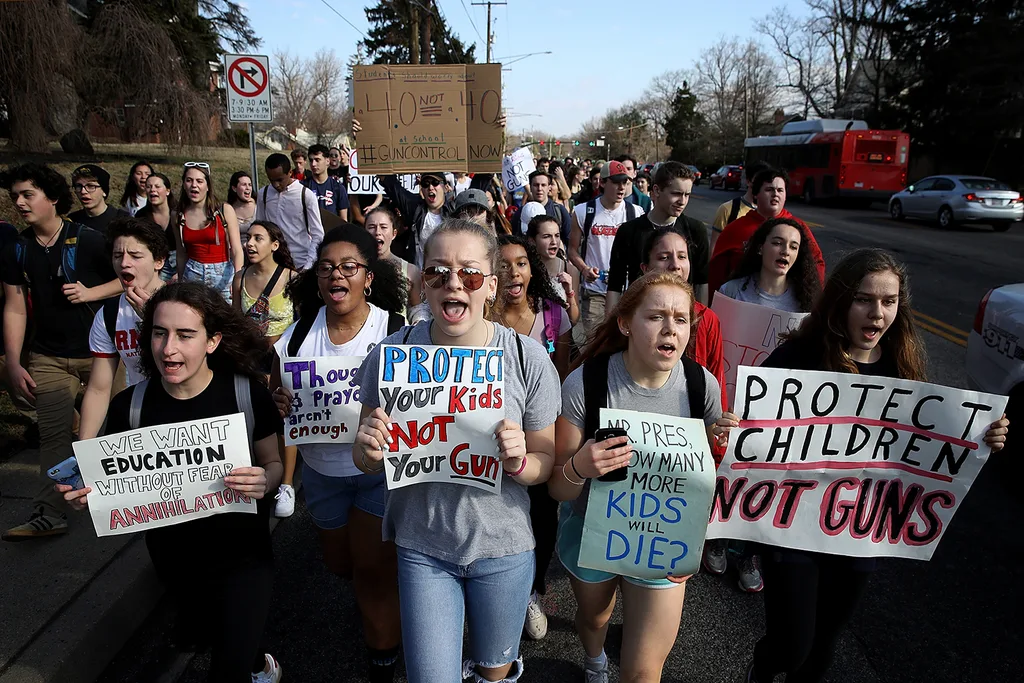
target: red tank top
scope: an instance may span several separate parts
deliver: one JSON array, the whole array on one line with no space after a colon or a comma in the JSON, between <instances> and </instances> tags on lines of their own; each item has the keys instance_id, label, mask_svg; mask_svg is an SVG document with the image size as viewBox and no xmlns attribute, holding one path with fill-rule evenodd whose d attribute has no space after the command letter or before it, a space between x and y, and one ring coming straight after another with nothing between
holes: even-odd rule
<instances>
[{"instance_id":1,"label":"red tank top","mask_svg":"<svg viewBox=\"0 0 1024 683\"><path fill-rule=\"evenodd\" d=\"M202 263L210 264L227 262L229 260L226 229L221 213L217 212L212 220L203 229L192 229L187 227L183 214L179 220L181 238L189 259Z\"/></svg>"}]
</instances>

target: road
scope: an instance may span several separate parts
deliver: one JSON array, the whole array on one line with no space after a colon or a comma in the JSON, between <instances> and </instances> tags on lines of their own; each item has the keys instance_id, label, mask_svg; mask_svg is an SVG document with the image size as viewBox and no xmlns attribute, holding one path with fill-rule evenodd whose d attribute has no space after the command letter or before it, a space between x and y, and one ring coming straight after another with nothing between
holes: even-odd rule
<instances>
[{"instance_id":1,"label":"road","mask_svg":"<svg viewBox=\"0 0 1024 683\"><path fill-rule=\"evenodd\" d=\"M1007 481L1000 461L985 467L931 561L884 560L848 632L843 637L828 680L836 683L1012 682L1024 680L1024 643L1018 610L1024 601L1024 545L1016 521L1024 509L1015 481ZM830 266L845 250L876 245L893 250L910 267L915 307L930 330L924 330L932 382L965 387L962 341L970 328L978 301L989 288L1024 278L1024 225L998 235L986 227L946 231L924 224L890 222L883 210L854 210L796 205L788 207L800 218L809 221ZM296 515L280 524L274 536L278 567L274 609L266 638L268 647L283 663L286 681L363 681L358 621L350 588L324 570L310 521L300 501ZM728 683L738 681L764 625L761 597L740 593L731 572L723 579L700 574L689 583L681 630L662 679L674 683ZM549 636L539 643L524 642L525 683L582 681L582 651L572 629L574 604L568 583L556 560L549 575L549 591L544 600L550 619ZM205 680L206 657L177 657L163 646L171 606L164 604L99 680L104 683L149 681L195 683ZM696 190L687 213L709 222L717 206L734 195L701 188ZM613 625L607 643L615 681L621 628ZM613 620L621 625L621 612Z\"/></svg>"}]
</instances>

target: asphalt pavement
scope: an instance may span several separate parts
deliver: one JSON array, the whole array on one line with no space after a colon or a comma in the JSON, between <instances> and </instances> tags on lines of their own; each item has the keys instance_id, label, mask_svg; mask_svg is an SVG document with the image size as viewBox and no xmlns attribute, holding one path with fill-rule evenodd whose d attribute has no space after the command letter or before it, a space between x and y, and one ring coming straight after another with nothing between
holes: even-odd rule
<instances>
[{"instance_id":1,"label":"asphalt pavement","mask_svg":"<svg viewBox=\"0 0 1024 683\"><path fill-rule=\"evenodd\" d=\"M1024 643L1019 612L1024 604L1024 543L1016 523L1024 509L1018 483L1006 477L1002 461L995 460L982 471L930 562L884 559L850 628L843 636L828 680L837 683L923 683L950 682L1007 683L1024 680ZM787 208L809 222L830 266L848 249L877 245L894 251L910 267L915 307L923 316L932 382L965 387L963 343L979 300L989 288L1023 279L1024 226L1017 224L1007 233L994 233L986 226L943 231L931 225L890 221L883 209L861 210L793 204ZM350 587L325 570L317 546L315 532L300 498L295 515L278 525L274 539L278 572L266 646L283 664L285 681L364 681L358 618ZM724 579L700 574L689 582L681 630L665 669L664 682L712 683L738 681L763 627L762 597L739 592L732 569ZM165 645L172 605L163 602L98 680L103 683L204 681L208 659L171 652ZM538 643L524 641L525 682L582 682L582 651L572 629L574 603L567 579L555 560L543 604L550 616L548 637ZM698 188L686 213L708 222L719 204L735 195ZM616 681L621 613L616 613L607 646Z\"/></svg>"}]
</instances>

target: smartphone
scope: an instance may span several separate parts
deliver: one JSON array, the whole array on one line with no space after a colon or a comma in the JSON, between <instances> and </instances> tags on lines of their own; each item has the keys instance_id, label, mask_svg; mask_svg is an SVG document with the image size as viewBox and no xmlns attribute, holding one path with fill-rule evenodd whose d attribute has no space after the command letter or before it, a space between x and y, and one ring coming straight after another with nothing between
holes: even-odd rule
<instances>
[{"instance_id":1,"label":"smartphone","mask_svg":"<svg viewBox=\"0 0 1024 683\"><path fill-rule=\"evenodd\" d=\"M604 441L611 438L618 437L628 437L627 431L620 427L610 427L608 428L598 429L594 436L595 443ZM598 478L599 480L609 482L624 481L627 477L627 473L628 465L606 473Z\"/></svg>"},{"instance_id":2,"label":"smartphone","mask_svg":"<svg viewBox=\"0 0 1024 683\"><path fill-rule=\"evenodd\" d=\"M75 490L84 488L84 484L77 461L76 457L72 456L49 470L47 476L58 484L69 485Z\"/></svg>"}]
</instances>

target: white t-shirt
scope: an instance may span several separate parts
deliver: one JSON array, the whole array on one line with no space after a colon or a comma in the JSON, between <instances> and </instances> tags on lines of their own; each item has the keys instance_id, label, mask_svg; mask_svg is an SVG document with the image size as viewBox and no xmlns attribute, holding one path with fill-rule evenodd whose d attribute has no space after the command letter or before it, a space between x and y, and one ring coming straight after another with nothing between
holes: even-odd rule
<instances>
[{"instance_id":1,"label":"white t-shirt","mask_svg":"<svg viewBox=\"0 0 1024 683\"><path fill-rule=\"evenodd\" d=\"M455 182L454 187L454 193L456 197L463 192L470 188L472 180L469 176L465 176L464 178Z\"/></svg>"},{"instance_id":2,"label":"white t-shirt","mask_svg":"<svg viewBox=\"0 0 1024 683\"><path fill-rule=\"evenodd\" d=\"M135 196L129 198L123 208L132 216L136 216L137 212L147 205L148 201L148 197L135 195Z\"/></svg>"},{"instance_id":3,"label":"white t-shirt","mask_svg":"<svg viewBox=\"0 0 1024 683\"><path fill-rule=\"evenodd\" d=\"M581 276L581 283L586 289L601 294L607 294L607 282L612 246L619 226L626 221L628 216L625 201L613 210L606 209L603 203L598 198L589 237L587 237L586 252L581 254L586 264L599 269L599 278L593 282L588 282ZM581 229L585 226L587 203L575 206L574 212ZM645 213L642 207L634 204L635 214L638 218Z\"/></svg>"},{"instance_id":4,"label":"white t-shirt","mask_svg":"<svg viewBox=\"0 0 1024 683\"><path fill-rule=\"evenodd\" d=\"M440 213L433 213L428 211L424 217L422 228L418 237L416 245L416 258L418 267L422 269L424 262L424 247L427 240L440 226L443 219Z\"/></svg>"},{"instance_id":5,"label":"white t-shirt","mask_svg":"<svg viewBox=\"0 0 1024 683\"><path fill-rule=\"evenodd\" d=\"M141 322L141 318L127 301L125 295L121 294L118 300L118 311L116 319L114 339L111 339L106 327L103 306L97 311L90 330L89 343L91 353L94 357L111 358L120 357L126 368L126 385L130 387L138 383L144 378L138 365L140 355L138 326Z\"/></svg>"},{"instance_id":6,"label":"white t-shirt","mask_svg":"<svg viewBox=\"0 0 1024 683\"><path fill-rule=\"evenodd\" d=\"M370 312L363 326L352 340L342 345L335 344L330 340L326 324L326 307L321 308L312 327L300 346L298 357L344 356L363 357L387 336L388 318L387 312L370 304ZM322 475L334 477L362 475L352 460L352 444L322 444L303 444L298 447L306 464ZM295 328L292 324L274 345L279 358L286 358L288 345Z\"/></svg>"}]
</instances>

